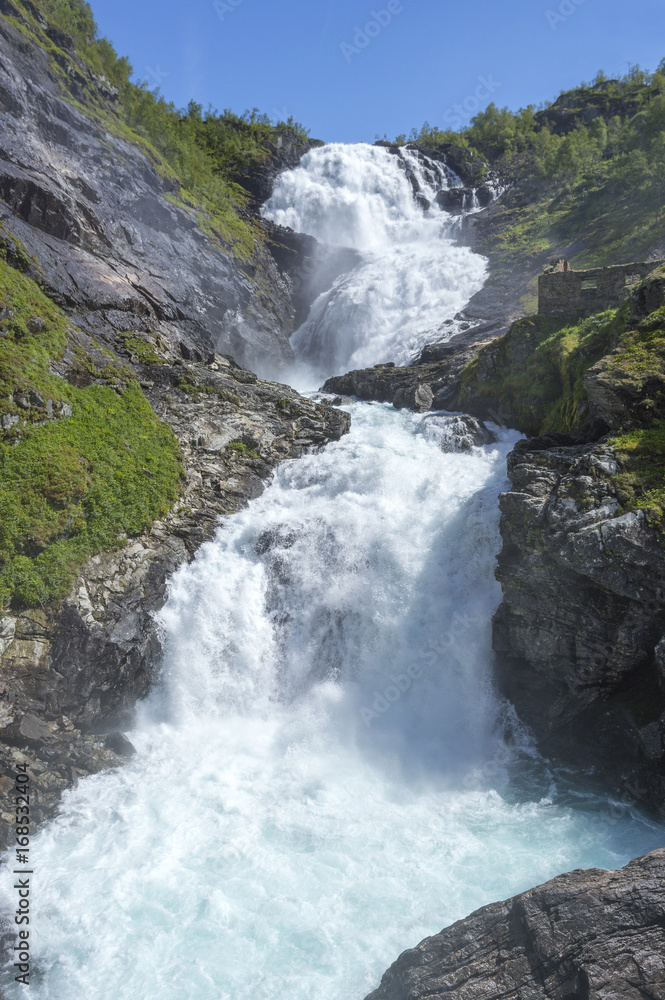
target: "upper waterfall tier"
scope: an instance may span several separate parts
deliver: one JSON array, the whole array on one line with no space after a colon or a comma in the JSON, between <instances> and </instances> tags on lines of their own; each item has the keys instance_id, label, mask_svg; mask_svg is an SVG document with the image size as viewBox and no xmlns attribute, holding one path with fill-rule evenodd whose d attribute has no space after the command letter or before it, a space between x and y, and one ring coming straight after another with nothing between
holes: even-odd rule
<instances>
[{"instance_id":1,"label":"upper waterfall tier","mask_svg":"<svg viewBox=\"0 0 665 1000\"><path fill-rule=\"evenodd\" d=\"M393 155L382 147L334 144L308 152L297 168L281 175L262 213L269 219L331 245L354 248L361 254L357 267L341 277L313 303L309 317L291 339L297 357L312 366L318 377L383 361L405 362L428 341L444 338L440 327L457 314L486 280L486 260L468 249L456 246L451 236L453 217L436 204L437 194L462 184L452 170L409 149ZM457 328L449 324L447 336Z\"/></svg>"}]
</instances>

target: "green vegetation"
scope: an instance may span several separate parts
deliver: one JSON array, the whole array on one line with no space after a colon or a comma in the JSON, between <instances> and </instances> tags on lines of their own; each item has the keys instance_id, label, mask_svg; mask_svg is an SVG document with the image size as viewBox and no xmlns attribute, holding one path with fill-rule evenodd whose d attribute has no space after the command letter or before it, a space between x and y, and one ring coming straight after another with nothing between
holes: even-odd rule
<instances>
[{"instance_id":1,"label":"green vegetation","mask_svg":"<svg viewBox=\"0 0 665 1000\"><path fill-rule=\"evenodd\" d=\"M610 263L623 259L640 259L662 240L662 224L665 211L665 59L653 75L635 67L625 77L609 80L600 72L593 82L563 93L556 102L537 108L533 105L515 112L491 104L460 131L443 130L426 123L409 138L431 148L443 148L450 143L464 147L503 176L519 181L527 196L513 213L509 212L497 240L506 260L557 250L566 245L577 244L569 259L578 267Z\"/></svg>"},{"instance_id":2,"label":"green vegetation","mask_svg":"<svg viewBox=\"0 0 665 1000\"><path fill-rule=\"evenodd\" d=\"M627 331L620 341L620 352L608 358L610 374L620 383L628 384L640 405L634 407L635 422L643 425L626 430L610 440L617 452L622 470L616 480L618 496L626 510L644 510L649 522L660 530L662 539L665 545L665 424L662 399L651 399L665 383L665 306L659 306L640 322L636 330ZM657 282L665 286L665 268L646 279L642 287L647 288Z\"/></svg>"},{"instance_id":3,"label":"green vegetation","mask_svg":"<svg viewBox=\"0 0 665 1000\"><path fill-rule=\"evenodd\" d=\"M139 337L131 333L125 333L120 335L120 340L123 347L138 359L141 364L162 364L166 363L164 358L158 354L153 345L145 336Z\"/></svg>"},{"instance_id":4,"label":"green vegetation","mask_svg":"<svg viewBox=\"0 0 665 1000\"><path fill-rule=\"evenodd\" d=\"M229 443L226 447L227 449L245 457L253 459L259 459L260 455L257 450L240 441L239 441Z\"/></svg>"},{"instance_id":5,"label":"green vegetation","mask_svg":"<svg viewBox=\"0 0 665 1000\"><path fill-rule=\"evenodd\" d=\"M616 478L617 494L625 510L643 510L650 524L660 530L665 544L665 421L658 419L651 428L631 430L610 440L617 451L622 470Z\"/></svg>"},{"instance_id":6,"label":"green vegetation","mask_svg":"<svg viewBox=\"0 0 665 1000\"><path fill-rule=\"evenodd\" d=\"M132 67L125 57L119 57L107 38L99 38L91 7L83 0L10 0L17 14L8 18L51 56L52 66L68 99L110 131L142 148L157 167L181 186L174 203L193 210L201 227L230 247L236 256L245 262L253 255L259 232L254 222L242 211L249 198L245 185L252 172L272 156L277 133L289 132L303 140L310 134L292 118L274 123L257 109L238 115L227 109L220 113L191 101L186 109L178 109L143 82L132 82ZM39 11L55 27L73 38L75 53L52 31L46 33L38 17ZM118 91L117 101L112 100L110 86Z\"/></svg>"},{"instance_id":7,"label":"green vegetation","mask_svg":"<svg viewBox=\"0 0 665 1000\"><path fill-rule=\"evenodd\" d=\"M239 396L235 394L226 392L217 386L190 382L184 378L179 378L175 384L175 386L195 401L199 401L203 397L214 395L221 401L237 406L241 405L241 400Z\"/></svg>"},{"instance_id":8,"label":"green vegetation","mask_svg":"<svg viewBox=\"0 0 665 1000\"><path fill-rule=\"evenodd\" d=\"M500 414L504 421L518 427L527 433L537 435L550 432L573 433L580 431L586 417L588 401L582 380L587 369L616 346L626 328L628 305L568 324L541 316L533 316L517 321L503 338L485 348L463 373L460 404L462 408L469 402ZM489 361L494 371L487 378L483 375Z\"/></svg>"},{"instance_id":9,"label":"green vegetation","mask_svg":"<svg viewBox=\"0 0 665 1000\"><path fill-rule=\"evenodd\" d=\"M65 594L85 560L93 554L122 544L125 537L141 533L176 501L182 472L177 441L170 429L155 417L131 370L100 350L68 349L68 320L31 280L0 259L0 418L8 427L0 432L0 606L32 606L57 600ZM65 366L79 387L51 373L52 362Z\"/></svg>"},{"instance_id":10,"label":"green vegetation","mask_svg":"<svg viewBox=\"0 0 665 1000\"><path fill-rule=\"evenodd\" d=\"M611 478L624 511L643 510L650 524L658 530L665 546L665 304L665 268L658 269L648 276L634 293L636 303L641 309L647 295L651 312L636 325L630 321L630 304L569 324L536 315L516 322L502 338L486 346L463 373L459 405L504 422L535 436L551 432L584 434L589 414L589 402L584 382L585 373L595 364L593 376L609 409L616 400L614 426L625 425L607 441L616 450L619 472ZM581 510L592 501L580 484L573 496Z\"/></svg>"}]
</instances>

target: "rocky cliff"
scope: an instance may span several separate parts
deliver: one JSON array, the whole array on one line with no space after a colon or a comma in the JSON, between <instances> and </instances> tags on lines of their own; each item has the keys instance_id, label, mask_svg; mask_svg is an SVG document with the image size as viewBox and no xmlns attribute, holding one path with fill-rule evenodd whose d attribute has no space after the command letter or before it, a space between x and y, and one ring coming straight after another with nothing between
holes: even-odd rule
<instances>
[{"instance_id":1,"label":"rocky cliff","mask_svg":"<svg viewBox=\"0 0 665 1000\"><path fill-rule=\"evenodd\" d=\"M658 850L618 871L575 871L504 902L487 906L401 955L383 977L380 986L366 1000L412 1000L416 998L469 1000L517 997L533 1000L600 997L662 1000L665 995L665 851Z\"/></svg>"},{"instance_id":2,"label":"rocky cliff","mask_svg":"<svg viewBox=\"0 0 665 1000\"><path fill-rule=\"evenodd\" d=\"M31 44L7 17L20 20L20 9L3 0L0 22L0 241L11 252L16 241L25 251L29 272L56 302L68 309L86 330L111 340L120 332L158 333L170 343L200 355L214 350L232 353L240 363L254 368L270 358L275 370L293 361L288 339L294 328L295 312L288 285L263 240L258 219L253 252L245 260L235 255L211 229L204 212L180 198L180 181L123 124L112 87L77 58L72 41L60 36L56 57L65 62L70 88L67 92L53 69L53 56L41 45ZM296 161L314 143L276 138L274 152L256 184L257 193L266 192L273 172ZM92 91L105 111L93 116L86 106ZM270 227L272 241L279 242L278 234Z\"/></svg>"},{"instance_id":3,"label":"rocky cliff","mask_svg":"<svg viewBox=\"0 0 665 1000\"><path fill-rule=\"evenodd\" d=\"M499 686L534 730L543 751L569 764L590 763L630 797L662 813L665 809L665 673L663 655L665 628L665 555L663 511L664 490L662 429L665 416L663 330L665 269L660 268L637 288L623 312L623 334L616 328L613 349L596 362L588 355L582 377L583 393L576 408L568 407L578 438L555 434L520 443L508 460L512 490L501 497L503 547L498 570L504 599L493 624ZM589 324L602 328L602 318Z\"/></svg>"}]
</instances>

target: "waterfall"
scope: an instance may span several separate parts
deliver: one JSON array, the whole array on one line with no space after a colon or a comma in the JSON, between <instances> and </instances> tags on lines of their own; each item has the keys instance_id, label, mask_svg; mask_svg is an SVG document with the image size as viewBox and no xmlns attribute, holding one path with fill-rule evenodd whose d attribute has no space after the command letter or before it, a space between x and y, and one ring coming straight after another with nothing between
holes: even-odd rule
<instances>
[{"instance_id":1,"label":"waterfall","mask_svg":"<svg viewBox=\"0 0 665 1000\"><path fill-rule=\"evenodd\" d=\"M462 183L450 170L432 161L423 161L413 149L393 156L383 147L331 145L309 151L297 169L281 175L262 212L273 221L312 236L324 244L347 247L360 251L361 259L355 270L341 277L313 303L309 317L291 340L299 360L307 362L319 377L383 362L406 363L425 343L444 339L458 331L454 318L486 281L486 261L467 248L456 246L449 234L452 217L436 205L437 192Z\"/></svg>"},{"instance_id":2,"label":"waterfall","mask_svg":"<svg viewBox=\"0 0 665 1000\"><path fill-rule=\"evenodd\" d=\"M65 796L61 814L32 840L33 977L29 988L14 983L10 958L0 979L6 997L34 1000L138 1000L361 1000L401 951L485 903L514 894L565 870L588 866L615 867L657 845L661 832L592 796L564 795L495 694L491 682L491 618L501 596L492 571L499 545L497 495L505 486L505 459L519 435L495 427L496 443L473 448L461 420L444 414L419 415L378 404L355 405L350 434L321 451L280 465L262 496L221 524L215 538L175 574L159 621L164 647L163 678L140 710L131 739L138 752L125 767L85 779ZM295 343L307 360L333 368L342 358L377 360L459 308L484 277L484 262L447 241L440 213L431 218L414 204L413 186L388 152L361 146L317 150L280 183L268 211L295 227L362 249L366 260L318 301ZM6 914L14 907L13 876L7 870L0 878L0 899Z\"/></svg>"}]
</instances>

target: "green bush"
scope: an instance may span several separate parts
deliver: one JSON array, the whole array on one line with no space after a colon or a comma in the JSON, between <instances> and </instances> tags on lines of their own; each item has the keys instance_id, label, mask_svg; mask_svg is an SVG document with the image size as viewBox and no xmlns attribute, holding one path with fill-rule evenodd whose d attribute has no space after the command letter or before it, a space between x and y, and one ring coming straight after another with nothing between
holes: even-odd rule
<instances>
[{"instance_id":1,"label":"green bush","mask_svg":"<svg viewBox=\"0 0 665 1000\"><path fill-rule=\"evenodd\" d=\"M235 441L237 442L232 442L227 445L227 449L245 457L255 459L259 459L260 457L259 452L241 441Z\"/></svg>"}]
</instances>

